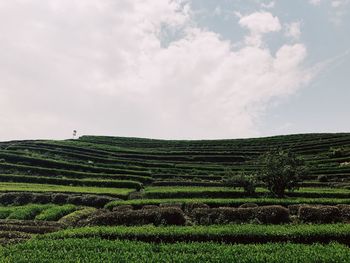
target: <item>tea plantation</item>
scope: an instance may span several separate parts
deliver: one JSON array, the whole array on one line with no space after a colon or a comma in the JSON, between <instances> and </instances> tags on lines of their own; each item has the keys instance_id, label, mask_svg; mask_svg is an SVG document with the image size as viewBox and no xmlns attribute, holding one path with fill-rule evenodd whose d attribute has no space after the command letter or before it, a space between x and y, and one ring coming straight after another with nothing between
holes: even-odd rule
<instances>
[{"instance_id":1,"label":"tea plantation","mask_svg":"<svg viewBox=\"0 0 350 263\"><path fill-rule=\"evenodd\" d=\"M35 140L0 142L0 262L350 262L350 133L331 134L304 134L248 139L222 140L162 140L99 136L83 136L75 140ZM303 160L308 170L294 191L287 191L283 198L274 197L262 182L257 182L255 193L248 193L241 184L231 184L229 178L236 175L259 173L262 164L259 160L263 154L277 149L289 150Z\"/></svg>"}]
</instances>

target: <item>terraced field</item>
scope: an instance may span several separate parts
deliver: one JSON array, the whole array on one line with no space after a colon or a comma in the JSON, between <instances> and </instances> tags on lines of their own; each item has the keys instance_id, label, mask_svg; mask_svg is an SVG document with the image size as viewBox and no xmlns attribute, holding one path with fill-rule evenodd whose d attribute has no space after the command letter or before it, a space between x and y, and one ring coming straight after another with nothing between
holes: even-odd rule
<instances>
[{"instance_id":1,"label":"terraced field","mask_svg":"<svg viewBox=\"0 0 350 263\"><path fill-rule=\"evenodd\" d=\"M221 140L178 141L96 136L83 136L76 140L53 141L45 140L0 142L0 241L3 245L0 250L1 262L96 262L97 257L105 262L125 261L130 262L229 262L273 262L333 262L350 262L350 162L350 133L333 134L306 134L250 139ZM263 153L278 148L289 149L305 160L310 172L303 180L298 190L287 193L286 198L273 198L262 184L257 189L255 194L247 194L239 184L234 187L227 184L227 176L244 171L248 173L257 171L260 165L257 161ZM64 253L49 257L58 248L63 248Z\"/></svg>"}]
</instances>

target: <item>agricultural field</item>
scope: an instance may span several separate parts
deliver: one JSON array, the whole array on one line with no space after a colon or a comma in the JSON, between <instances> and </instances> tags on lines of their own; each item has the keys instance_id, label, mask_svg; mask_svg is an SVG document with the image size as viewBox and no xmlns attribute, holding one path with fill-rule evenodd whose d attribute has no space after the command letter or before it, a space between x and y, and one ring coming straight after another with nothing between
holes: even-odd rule
<instances>
[{"instance_id":1,"label":"agricultural field","mask_svg":"<svg viewBox=\"0 0 350 263\"><path fill-rule=\"evenodd\" d=\"M83 136L78 139L58 141L46 140L0 142L0 262L350 262L350 133L333 134L305 134L248 139L183 141L99 136ZM308 169L295 190L286 192L283 197L275 197L262 182L257 182L255 191L247 192L243 184L230 181L234 175L259 173L263 165L258 160L264 153L278 149L287 149L303 160Z\"/></svg>"}]
</instances>

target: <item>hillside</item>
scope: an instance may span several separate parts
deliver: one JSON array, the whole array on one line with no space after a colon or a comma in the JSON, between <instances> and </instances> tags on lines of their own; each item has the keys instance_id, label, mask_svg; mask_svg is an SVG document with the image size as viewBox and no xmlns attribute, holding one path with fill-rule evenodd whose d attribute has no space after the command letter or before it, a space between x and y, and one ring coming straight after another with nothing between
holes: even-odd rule
<instances>
[{"instance_id":1,"label":"hillside","mask_svg":"<svg viewBox=\"0 0 350 263\"><path fill-rule=\"evenodd\" d=\"M0 143L0 166L1 172L0 181L4 182L49 183L55 185L80 185L102 187L139 188L139 184L147 185L170 186L182 185L195 186L220 186L228 170L234 172L242 170L253 171L257 168L256 160L262 153L278 147L290 149L305 159L311 170L311 174L305 179L305 184L318 186L327 185L345 186L349 183L350 167L348 163L350 159L350 134L346 133L338 134L312 134L281 136L252 139L221 140L181 141L160 140L133 138L93 136L83 136L76 140L54 141L41 140L31 141L17 141Z\"/></svg>"},{"instance_id":2,"label":"hillside","mask_svg":"<svg viewBox=\"0 0 350 263\"><path fill-rule=\"evenodd\" d=\"M24 256L38 263L53 254L50 262L69 261L96 262L97 258L102 258L108 262L130 260L144 262L159 259L163 262L174 261L168 256L173 254L178 263L187 259L191 262L214 260L213 254L219 263L229 259L240 262L263 262L268 259L275 262L286 262L282 251L290 254L290 262L329 262L332 252L340 256L333 262L343 261L350 256L348 248L350 237L350 133L326 134L304 134L248 139L220 140L162 140L99 136L84 136L74 140L33 140L0 142L0 243L9 245L1 248L0 259L6 262L25 262ZM261 184L254 194L247 194L240 185L233 187L226 183L227 176L244 171L248 173L257 171L259 157L264 153L278 148L289 149L305 160L310 172L295 191L287 192L286 198L274 198ZM62 247L69 253L52 253ZM119 252L111 253L118 247L123 247ZM149 248L153 252L147 255ZM216 253L222 249L224 253Z\"/></svg>"}]
</instances>

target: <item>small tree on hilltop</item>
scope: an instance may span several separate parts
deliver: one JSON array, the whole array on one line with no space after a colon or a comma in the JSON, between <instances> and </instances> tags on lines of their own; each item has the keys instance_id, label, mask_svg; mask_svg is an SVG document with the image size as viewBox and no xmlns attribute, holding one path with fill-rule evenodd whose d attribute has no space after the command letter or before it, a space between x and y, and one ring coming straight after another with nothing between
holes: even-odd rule
<instances>
[{"instance_id":1,"label":"small tree on hilltop","mask_svg":"<svg viewBox=\"0 0 350 263\"><path fill-rule=\"evenodd\" d=\"M307 174L307 170L302 159L296 157L292 152L282 150L278 150L274 152L269 152L260 157L260 163L261 167L258 177L260 181L264 183L270 192L275 196L280 197L284 197L287 189L292 191L297 188L301 178Z\"/></svg>"}]
</instances>

